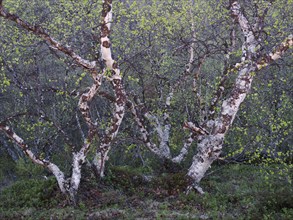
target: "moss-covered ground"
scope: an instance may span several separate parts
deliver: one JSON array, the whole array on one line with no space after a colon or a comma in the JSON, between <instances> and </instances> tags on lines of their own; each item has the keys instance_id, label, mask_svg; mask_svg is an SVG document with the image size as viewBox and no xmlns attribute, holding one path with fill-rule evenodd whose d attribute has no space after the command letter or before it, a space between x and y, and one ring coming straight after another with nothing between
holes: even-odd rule
<instances>
[{"instance_id":1,"label":"moss-covered ground","mask_svg":"<svg viewBox=\"0 0 293 220\"><path fill-rule=\"evenodd\" d=\"M193 192L185 194L186 183L183 173L164 173L156 176L126 167L112 167L103 181L97 182L90 174L83 178L78 197L78 207L69 206L68 199L61 195L53 178L47 180L35 179L18 181L2 190L0 196L0 219L129 219L249 219L293 219L293 188L291 183L292 175L292 169L283 174L281 169L278 165L265 168L255 165L235 165L215 166L202 182L202 187L206 192L203 196Z\"/></svg>"}]
</instances>

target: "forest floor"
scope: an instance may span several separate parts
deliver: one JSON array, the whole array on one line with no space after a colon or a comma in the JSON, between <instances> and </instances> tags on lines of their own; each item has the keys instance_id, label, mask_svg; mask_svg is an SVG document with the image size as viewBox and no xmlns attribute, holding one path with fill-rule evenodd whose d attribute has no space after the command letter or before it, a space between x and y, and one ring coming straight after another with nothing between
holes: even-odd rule
<instances>
[{"instance_id":1,"label":"forest floor","mask_svg":"<svg viewBox=\"0 0 293 220\"><path fill-rule=\"evenodd\" d=\"M190 192L187 196L184 191L185 185L183 174L177 173L165 173L153 178L143 175L139 172L126 167L113 167L108 174L106 179L98 183L91 177L83 180L79 191L78 204L75 208L67 204L68 200L60 194L54 179L44 180L31 179L18 181L2 190L0 196L0 219L78 219L182 219L293 219L293 189L291 181L293 174L292 170L284 169L277 166L262 167L255 165L235 165L215 166L207 177L202 180L202 186L206 193L202 196L195 192Z\"/></svg>"}]
</instances>

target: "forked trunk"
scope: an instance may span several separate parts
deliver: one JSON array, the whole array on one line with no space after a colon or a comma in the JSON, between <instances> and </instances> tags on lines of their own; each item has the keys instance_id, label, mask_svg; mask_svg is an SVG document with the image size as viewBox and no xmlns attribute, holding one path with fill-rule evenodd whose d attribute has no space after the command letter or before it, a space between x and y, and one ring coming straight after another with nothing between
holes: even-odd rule
<instances>
[{"instance_id":1,"label":"forked trunk","mask_svg":"<svg viewBox=\"0 0 293 220\"><path fill-rule=\"evenodd\" d=\"M282 57L286 50L290 48L293 44L293 38L292 34L270 53L266 54L262 57L258 56L257 41L248 21L240 9L240 4L236 1L232 1L231 8L231 13L235 20L237 20L242 30L246 40L243 45L242 50L243 52L242 63L234 65L238 73L234 86L228 97L222 102L221 110L218 117L209 121L211 132L207 135L198 136L198 152L193 158L193 162L188 172L188 176L192 178L193 182L189 189L194 188L203 194L203 190L199 187L199 183L213 162L218 159L222 149L222 146L225 136L233 122L241 104L245 99L250 90L255 72L269 65L269 64Z\"/></svg>"},{"instance_id":2,"label":"forked trunk","mask_svg":"<svg viewBox=\"0 0 293 220\"><path fill-rule=\"evenodd\" d=\"M81 168L83 161L84 163L85 156L83 153L79 152L77 153L73 153L73 157L72 170L71 177L67 178L65 178L65 176L63 172L59 169L57 165L50 163L47 167L53 174L54 175L56 179L61 192L65 195L69 197L72 204L72 205L76 206L77 202L77 198L76 198L81 179Z\"/></svg>"}]
</instances>

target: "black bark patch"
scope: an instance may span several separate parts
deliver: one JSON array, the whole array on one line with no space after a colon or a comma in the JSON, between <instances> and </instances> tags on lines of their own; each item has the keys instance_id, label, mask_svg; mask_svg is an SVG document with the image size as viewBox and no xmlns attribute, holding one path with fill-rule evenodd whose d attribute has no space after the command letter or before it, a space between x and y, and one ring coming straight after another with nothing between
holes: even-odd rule
<instances>
[{"instance_id":1,"label":"black bark patch","mask_svg":"<svg viewBox=\"0 0 293 220\"><path fill-rule=\"evenodd\" d=\"M122 109L121 111L117 112L117 114L122 115L123 113Z\"/></svg>"},{"instance_id":2,"label":"black bark patch","mask_svg":"<svg viewBox=\"0 0 293 220\"><path fill-rule=\"evenodd\" d=\"M106 2L104 2L102 6L103 6L102 13L102 17L106 17L108 12L112 11L111 10L111 5Z\"/></svg>"},{"instance_id":3,"label":"black bark patch","mask_svg":"<svg viewBox=\"0 0 293 220\"><path fill-rule=\"evenodd\" d=\"M105 37L109 35L110 34L110 30L108 28L104 23L101 28L101 37Z\"/></svg>"},{"instance_id":4,"label":"black bark patch","mask_svg":"<svg viewBox=\"0 0 293 220\"><path fill-rule=\"evenodd\" d=\"M117 69L118 67L118 63L116 62L114 62L112 66L113 69Z\"/></svg>"},{"instance_id":5,"label":"black bark patch","mask_svg":"<svg viewBox=\"0 0 293 220\"><path fill-rule=\"evenodd\" d=\"M271 56L267 56L263 59L265 60L262 60L261 66L262 65L266 63L270 63L274 61Z\"/></svg>"},{"instance_id":6,"label":"black bark patch","mask_svg":"<svg viewBox=\"0 0 293 220\"><path fill-rule=\"evenodd\" d=\"M232 116L228 114L224 114L226 115L222 115L223 119L223 123L225 126L229 126L231 122L232 118Z\"/></svg>"},{"instance_id":7,"label":"black bark patch","mask_svg":"<svg viewBox=\"0 0 293 220\"><path fill-rule=\"evenodd\" d=\"M204 158L203 160L202 156L199 156L198 158L199 162L204 163Z\"/></svg>"},{"instance_id":8,"label":"black bark patch","mask_svg":"<svg viewBox=\"0 0 293 220\"><path fill-rule=\"evenodd\" d=\"M190 139L187 139L186 143L189 144L192 142Z\"/></svg>"},{"instance_id":9,"label":"black bark patch","mask_svg":"<svg viewBox=\"0 0 293 220\"><path fill-rule=\"evenodd\" d=\"M216 154L221 152L221 150L219 149L217 149L213 151L215 154L216 152Z\"/></svg>"},{"instance_id":10,"label":"black bark patch","mask_svg":"<svg viewBox=\"0 0 293 220\"><path fill-rule=\"evenodd\" d=\"M11 136L12 138L14 133L9 127L9 130L8 128L6 132L7 134L7 135Z\"/></svg>"},{"instance_id":11,"label":"black bark patch","mask_svg":"<svg viewBox=\"0 0 293 220\"><path fill-rule=\"evenodd\" d=\"M110 48L110 44L111 45L109 41L104 41L102 44L102 46L106 48Z\"/></svg>"},{"instance_id":12,"label":"black bark patch","mask_svg":"<svg viewBox=\"0 0 293 220\"><path fill-rule=\"evenodd\" d=\"M112 130L113 134L118 128L118 125L116 124L114 124Z\"/></svg>"},{"instance_id":13,"label":"black bark patch","mask_svg":"<svg viewBox=\"0 0 293 220\"><path fill-rule=\"evenodd\" d=\"M113 83L117 84L116 85L120 83L120 79L115 79L114 78Z\"/></svg>"},{"instance_id":14,"label":"black bark patch","mask_svg":"<svg viewBox=\"0 0 293 220\"><path fill-rule=\"evenodd\" d=\"M226 132L226 126L225 125L223 126L220 128L219 127L218 133L223 134Z\"/></svg>"},{"instance_id":15,"label":"black bark patch","mask_svg":"<svg viewBox=\"0 0 293 220\"><path fill-rule=\"evenodd\" d=\"M111 141L111 138L112 137L106 136L104 140L104 142L107 146ZM102 150L102 149L101 148L101 150Z\"/></svg>"},{"instance_id":16,"label":"black bark patch","mask_svg":"<svg viewBox=\"0 0 293 220\"><path fill-rule=\"evenodd\" d=\"M117 117L116 119L115 117L113 120L113 125L115 125L118 121Z\"/></svg>"},{"instance_id":17,"label":"black bark patch","mask_svg":"<svg viewBox=\"0 0 293 220\"><path fill-rule=\"evenodd\" d=\"M86 102L88 99L89 98L85 95L83 95L82 98L82 102Z\"/></svg>"}]
</instances>

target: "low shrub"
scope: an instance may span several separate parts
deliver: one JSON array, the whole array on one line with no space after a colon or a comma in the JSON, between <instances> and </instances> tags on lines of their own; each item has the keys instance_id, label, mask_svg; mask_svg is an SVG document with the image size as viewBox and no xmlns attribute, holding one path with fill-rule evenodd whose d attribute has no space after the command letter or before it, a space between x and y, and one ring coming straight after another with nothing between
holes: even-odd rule
<instances>
[{"instance_id":1,"label":"low shrub","mask_svg":"<svg viewBox=\"0 0 293 220\"><path fill-rule=\"evenodd\" d=\"M29 180L24 180L16 182L8 188L3 189L0 196L0 208L11 209L27 207L35 207L35 208L56 206L57 202L56 195L59 191L55 179L44 180L33 179Z\"/></svg>"}]
</instances>

